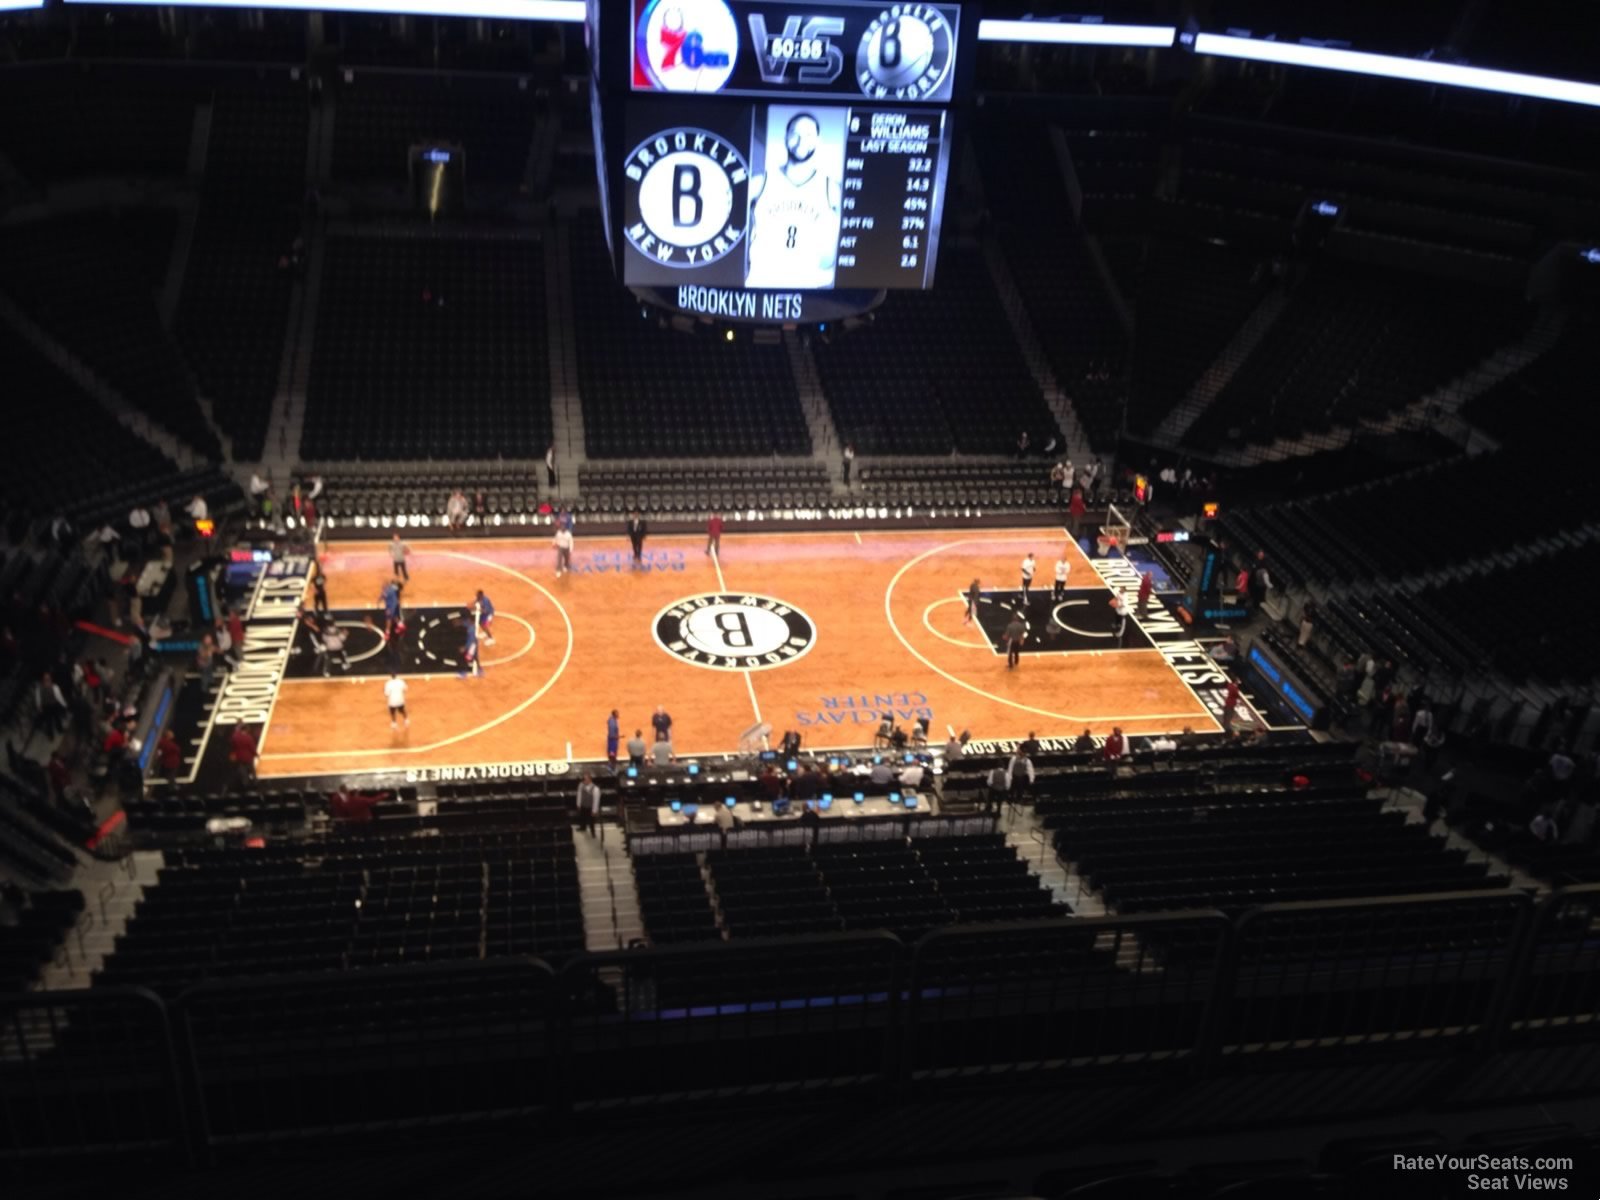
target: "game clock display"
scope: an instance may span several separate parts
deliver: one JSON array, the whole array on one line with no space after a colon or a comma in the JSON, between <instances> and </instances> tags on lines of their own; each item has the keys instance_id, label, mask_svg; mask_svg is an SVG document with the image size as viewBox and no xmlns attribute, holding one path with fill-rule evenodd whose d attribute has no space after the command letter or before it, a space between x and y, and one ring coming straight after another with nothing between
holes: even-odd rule
<instances>
[{"instance_id":1,"label":"game clock display","mask_svg":"<svg viewBox=\"0 0 1600 1200\"><path fill-rule=\"evenodd\" d=\"M623 281L630 286L700 286L787 290L921 288L931 286L948 165L950 115L942 110L871 104L790 103L675 106L656 102L636 105L627 122L628 152L622 166Z\"/></svg>"},{"instance_id":2,"label":"game clock display","mask_svg":"<svg viewBox=\"0 0 1600 1200\"><path fill-rule=\"evenodd\" d=\"M875 0L845 0L805 7L762 0L633 0L632 87L633 91L756 96L850 96L897 103L945 103L952 97L960 5L925 3L880 3Z\"/></svg>"}]
</instances>

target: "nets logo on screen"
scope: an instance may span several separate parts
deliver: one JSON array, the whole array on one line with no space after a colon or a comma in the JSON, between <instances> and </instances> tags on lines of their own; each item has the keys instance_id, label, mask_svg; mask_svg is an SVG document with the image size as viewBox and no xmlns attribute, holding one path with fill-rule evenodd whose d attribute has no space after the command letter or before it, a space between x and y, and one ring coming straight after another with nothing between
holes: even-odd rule
<instances>
[{"instance_id":1,"label":"nets logo on screen","mask_svg":"<svg viewBox=\"0 0 1600 1200\"><path fill-rule=\"evenodd\" d=\"M940 90L952 63L952 28L942 11L928 4L896 4L880 12L869 24L859 43L856 58L856 77L863 94L874 98L919 99Z\"/></svg>"},{"instance_id":2,"label":"nets logo on screen","mask_svg":"<svg viewBox=\"0 0 1600 1200\"><path fill-rule=\"evenodd\" d=\"M682 127L659 132L636 146L625 161L624 174L630 185L630 211L639 213L624 230L633 247L652 261L668 267L693 268L716 262L737 247L745 236L748 209L749 165L743 154L725 139L701 129Z\"/></svg>"},{"instance_id":3,"label":"nets logo on screen","mask_svg":"<svg viewBox=\"0 0 1600 1200\"><path fill-rule=\"evenodd\" d=\"M634 88L696 93L720 91L732 74L739 49L738 24L724 0L645 0L635 22Z\"/></svg>"}]
</instances>

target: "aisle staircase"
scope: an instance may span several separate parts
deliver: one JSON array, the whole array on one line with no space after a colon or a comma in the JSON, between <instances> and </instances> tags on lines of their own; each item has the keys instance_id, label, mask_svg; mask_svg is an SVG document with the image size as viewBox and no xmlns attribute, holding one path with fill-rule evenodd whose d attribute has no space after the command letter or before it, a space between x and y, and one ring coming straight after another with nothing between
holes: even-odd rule
<instances>
[{"instance_id":1,"label":"aisle staircase","mask_svg":"<svg viewBox=\"0 0 1600 1200\"><path fill-rule=\"evenodd\" d=\"M54 960L43 969L32 990L38 993L89 989L94 976L112 953L147 888L154 887L164 860L161 852L135 852L128 859L112 862L92 859L81 865L70 884L83 892L87 906L77 928L68 934ZM17 1010L0 1030L0 1063L30 1061L48 1053L71 1019L64 1008L32 1007Z\"/></svg>"},{"instance_id":2,"label":"aisle staircase","mask_svg":"<svg viewBox=\"0 0 1600 1200\"><path fill-rule=\"evenodd\" d=\"M1153 440L1159 445L1174 446L1180 444L1190 429L1211 405L1277 322L1288 302L1290 289L1280 283L1269 290L1209 366L1191 386L1181 401L1170 411L1157 428Z\"/></svg>"},{"instance_id":3,"label":"aisle staircase","mask_svg":"<svg viewBox=\"0 0 1600 1200\"><path fill-rule=\"evenodd\" d=\"M813 459L828 466L830 480L834 481L834 490L842 494L846 491L840 479L842 472L842 442L833 421L831 410L823 390L813 354L808 341L795 330L785 330L782 336L801 406L810 432Z\"/></svg>"},{"instance_id":4,"label":"aisle staircase","mask_svg":"<svg viewBox=\"0 0 1600 1200\"><path fill-rule=\"evenodd\" d=\"M0 322L8 326L66 375L87 395L99 403L103 409L127 429L152 445L181 468L188 469L203 465L206 458L183 440L152 420L146 413L126 400L119 391L93 371L23 312L4 293L0 291Z\"/></svg>"},{"instance_id":5,"label":"aisle staircase","mask_svg":"<svg viewBox=\"0 0 1600 1200\"><path fill-rule=\"evenodd\" d=\"M1002 306L1027 364L1053 416L1066 437L1066 450L1063 457L1069 457L1075 462L1086 462L1095 457L1088 436L1055 375L1031 322L1025 303L1011 275L997 238L990 234L983 237L983 254Z\"/></svg>"},{"instance_id":6,"label":"aisle staircase","mask_svg":"<svg viewBox=\"0 0 1600 1200\"><path fill-rule=\"evenodd\" d=\"M621 827L602 821L595 837L579 830L574 833L585 934L585 948L592 953L626 949L631 942L645 936L630 859L626 852Z\"/></svg>"},{"instance_id":7,"label":"aisle staircase","mask_svg":"<svg viewBox=\"0 0 1600 1200\"><path fill-rule=\"evenodd\" d=\"M560 221L550 225L545 242L545 299L546 327L542 334L547 338L552 434L557 454L559 477L558 493L564 497L576 497L579 466L586 462L586 441L579 387L578 356L572 310L571 248L568 222Z\"/></svg>"}]
</instances>

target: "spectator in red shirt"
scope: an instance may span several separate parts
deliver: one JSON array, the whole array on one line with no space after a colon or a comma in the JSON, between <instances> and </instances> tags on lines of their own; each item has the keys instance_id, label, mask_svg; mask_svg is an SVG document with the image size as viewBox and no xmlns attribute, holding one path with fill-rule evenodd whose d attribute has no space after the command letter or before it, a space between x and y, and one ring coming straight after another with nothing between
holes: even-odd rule
<instances>
[{"instance_id":1,"label":"spectator in red shirt","mask_svg":"<svg viewBox=\"0 0 1600 1200\"><path fill-rule=\"evenodd\" d=\"M242 658L242 650L245 634L244 622L237 611L231 608L226 611L225 625L231 641L230 656L236 665Z\"/></svg>"},{"instance_id":2,"label":"spectator in red shirt","mask_svg":"<svg viewBox=\"0 0 1600 1200\"><path fill-rule=\"evenodd\" d=\"M1126 754L1126 741L1123 733L1119 727L1114 727L1101 752L1103 759L1114 768L1117 763Z\"/></svg>"},{"instance_id":3,"label":"spectator in red shirt","mask_svg":"<svg viewBox=\"0 0 1600 1200\"><path fill-rule=\"evenodd\" d=\"M706 549L706 555L715 554L720 559L720 540L722 535L724 522L720 513L713 512L708 520L707 529L708 539Z\"/></svg>"},{"instance_id":4,"label":"spectator in red shirt","mask_svg":"<svg viewBox=\"0 0 1600 1200\"><path fill-rule=\"evenodd\" d=\"M1137 595L1137 615L1142 618L1147 615L1149 604L1153 590L1153 571L1146 571L1142 576Z\"/></svg>"},{"instance_id":5,"label":"spectator in red shirt","mask_svg":"<svg viewBox=\"0 0 1600 1200\"><path fill-rule=\"evenodd\" d=\"M1074 539L1078 538L1080 522L1086 511L1086 506L1082 489L1074 487L1069 502L1069 527Z\"/></svg>"},{"instance_id":6,"label":"spectator in red shirt","mask_svg":"<svg viewBox=\"0 0 1600 1200\"><path fill-rule=\"evenodd\" d=\"M369 794L349 792L340 789L331 794L329 798L329 812L334 819L356 823L366 823L375 820L374 808L379 801L379 796Z\"/></svg>"},{"instance_id":7,"label":"spectator in red shirt","mask_svg":"<svg viewBox=\"0 0 1600 1200\"><path fill-rule=\"evenodd\" d=\"M1222 714L1222 721L1224 732L1231 732L1231 727L1240 698L1240 686L1237 680L1230 679L1224 696Z\"/></svg>"},{"instance_id":8,"label":"spectator in red shirt","mask_svg":"<svg viewBox=\"0 0 1600 1200\"><path fill-rule=\"evenodd\" d=\"M233 767L235 785L242 787L248 786L253 779L257 750L256 740L247 728L242 725L236 725L230 740L229 760Z\"/></svg>"},{"instance_id":9,"label":"spectator in red shirt","mask_svg":"<svg viewBox=\"0 0 1600 1200\"><path fill-rule=\"evenodd\" d=\"M182 764L182 750L171 729L166 729L157 743L156 754L158 768L162 776L170 782L175 782L177 773Z\"/></svg>"}]
</instances>

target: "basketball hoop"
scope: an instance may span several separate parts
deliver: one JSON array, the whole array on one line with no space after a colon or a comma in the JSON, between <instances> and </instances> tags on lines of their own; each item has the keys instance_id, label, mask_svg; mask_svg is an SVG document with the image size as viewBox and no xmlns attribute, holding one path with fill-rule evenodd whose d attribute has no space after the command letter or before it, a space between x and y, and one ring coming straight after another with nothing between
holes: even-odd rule
<instances>
[{"instance_id":1,"label":"basketball hoop","mask_svg":"<svg viewBox=\"0 0 1600 1200\"><path fill-rule=\"evenodd\" d=\"M1106 523L1102 524L1096 542L1098 552L1101 557L1109 557L1110 551L1126 546L1132 532L1132 523L1125 518L1113 504L1108 506Z\"/></svg>"}]
</instances>

